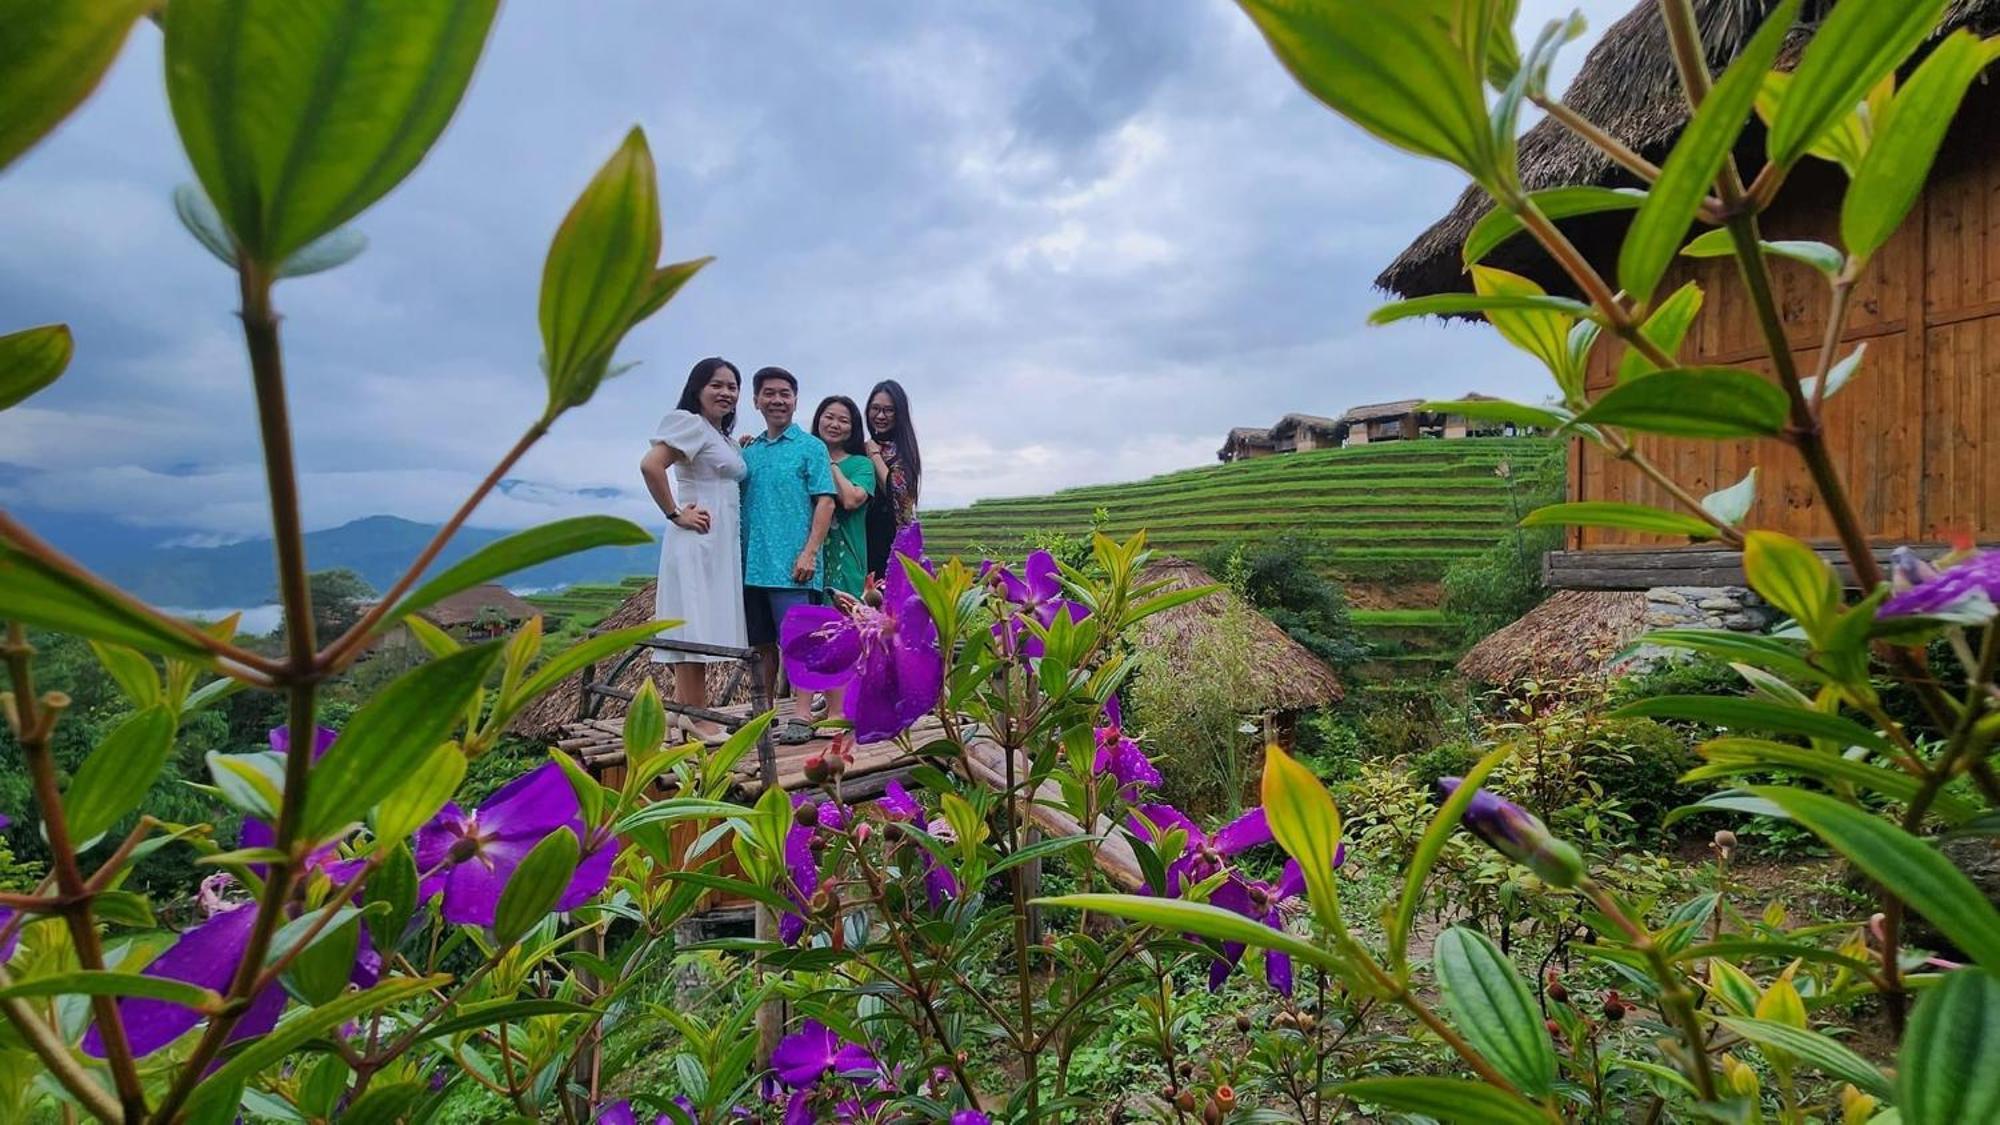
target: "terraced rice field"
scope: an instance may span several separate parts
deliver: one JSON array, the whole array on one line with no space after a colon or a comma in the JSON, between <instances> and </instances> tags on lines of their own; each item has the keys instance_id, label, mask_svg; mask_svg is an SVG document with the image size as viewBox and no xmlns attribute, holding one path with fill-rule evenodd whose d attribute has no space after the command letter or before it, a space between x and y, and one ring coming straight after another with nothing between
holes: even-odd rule
<instances>
[{"instance_id":1,"label":"terraced rice field","mask_svg":"<svg viewBox=\"0 0 2000 1125\"><path fill-rule=\"evenodd\" d=\"M594 626L613 611L636 590L653 580L652 574L630 576L617 583L581 584L548 593L529 595L525 600L543 610L550 620L544 626L550 632L566 627L582 630Z\"/></svg>"},{"instance_id":2,"label":"terraced rice field","mask_svg":"<svg viewBox=\"0 0 2000 1125\"><path fill-rule=\"evenodd\" d=\"M1277 456L1172 473L1133 483L1075 488L1044 496L977 501L968 507L922 514L927 545L933 553L972 556L1017 554L1023 536L1033 531L1087 535L1094 526L1119 538L1144 528L1156 550L1191 557L1220 542L1288 533L1305 536L1322 571L1347 585L1362 605L1394 607L1353 611L1355 619L1379 651L1373 670L1382 677L1400 678L1440 667L1454 658L1446 615L1434 605L1436 583L1452 560L1480 553L1516 520L1508 479L1497 471L1504 462L1516 477L1563 453L1560 442L1539 438L1486 438L1391 443Z\"/></svg>"}]
</instances>

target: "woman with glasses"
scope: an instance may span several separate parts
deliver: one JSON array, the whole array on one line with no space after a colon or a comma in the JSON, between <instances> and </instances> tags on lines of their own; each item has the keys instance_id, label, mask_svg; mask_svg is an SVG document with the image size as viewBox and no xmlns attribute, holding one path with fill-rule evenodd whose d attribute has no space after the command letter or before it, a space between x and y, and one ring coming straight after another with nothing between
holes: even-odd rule
<instances>
[{"instance_id":1,"label":"woman with glasses","mask_svg":"<svg viewBox=\"0 0 2000 1125\"><path fill-rule=\"evenodd\" d=\"M875 469L875 492L873 501L867 505L868 571L884 577L892 542L898 529L916 520L921 474L921 456L905 390L893 379L877 383L866 400L866 425L870 439L864 447Z\"/></svg>"}]
</instances>

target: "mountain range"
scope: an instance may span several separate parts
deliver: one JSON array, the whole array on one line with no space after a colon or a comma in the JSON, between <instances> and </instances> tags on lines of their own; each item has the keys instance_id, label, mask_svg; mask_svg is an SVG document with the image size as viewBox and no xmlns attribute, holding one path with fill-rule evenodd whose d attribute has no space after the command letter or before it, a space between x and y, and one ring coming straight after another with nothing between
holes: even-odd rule
<instances>
[{"instance_id":1,"label":"mountain range","mask_svg":"<svg viewBox=\"0 0 2000 1125\"><path fill-rule=\"evenodd\" d=\"M13 509L13 514L29 527L96 572L153 604L181 609L242 608L276 600L274 549L269 538L248 539L221 545L185 545L205 538L194 530L165 527L140 528L103 517ZM306 557L312 570L351 569L378 591L387 588L436 532L439 526L380 514L305 534ZM632 574L652 572L658 563L657 545L601 548L541 564L509 576L505 582L516 589L545 588L617 580ZM465 528L451 541L432 568L433 572L510 533L502 529Z\"/></svg>"}]
</instances>

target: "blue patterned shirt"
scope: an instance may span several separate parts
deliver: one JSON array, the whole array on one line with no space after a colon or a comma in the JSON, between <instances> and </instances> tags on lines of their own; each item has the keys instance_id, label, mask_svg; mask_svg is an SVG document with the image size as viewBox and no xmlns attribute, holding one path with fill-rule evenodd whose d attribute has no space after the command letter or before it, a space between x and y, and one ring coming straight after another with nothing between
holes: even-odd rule
<instances>
[{"instance_id":1,"label":"blue patterned shirt","mask_svg":"<svg viewBox=\"0 0 2000 1125\"><path fill-rule=\"evenodd\" d=\"M835 495L826 445L793 423L775 439L762 432L742 452L747 471L741 482L741 516L745 586L809 589L822 589L825 575L823 546L813 580L803 585L792 580L792 566L809 538L817 496Z\"/></svg>"}]
</instances>

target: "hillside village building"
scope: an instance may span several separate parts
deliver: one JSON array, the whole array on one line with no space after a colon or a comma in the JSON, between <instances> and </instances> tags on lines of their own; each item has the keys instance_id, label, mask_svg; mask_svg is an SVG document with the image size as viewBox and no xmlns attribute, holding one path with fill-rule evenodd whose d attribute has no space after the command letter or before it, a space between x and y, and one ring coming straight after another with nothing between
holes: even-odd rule
<instances>
[{"instance_id":1,"label":"hillside village building","mask_svg":"<svg viewBox=\"0 0 2000 1125\"><path fill-rule=\"evenodd\" d=\"M1427 400L1410 399L1352 407L1337 418L1295 413L1287 414L1269 428L1238 427L1230 430L1216 456L1226 463L1280 454L1419 438L1457 439L1472 436L1517 436L1529 432L1514 425L1417 409ZM1462 396L1462 400L1479 400L1492 397L1474 393Z\"/></svg>"}]
</instances>

